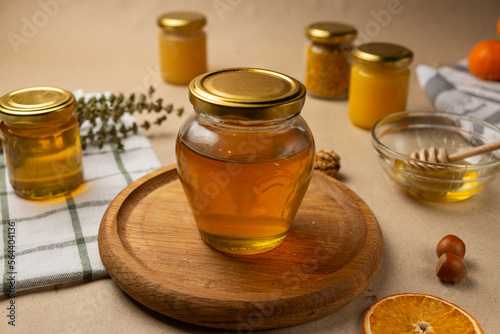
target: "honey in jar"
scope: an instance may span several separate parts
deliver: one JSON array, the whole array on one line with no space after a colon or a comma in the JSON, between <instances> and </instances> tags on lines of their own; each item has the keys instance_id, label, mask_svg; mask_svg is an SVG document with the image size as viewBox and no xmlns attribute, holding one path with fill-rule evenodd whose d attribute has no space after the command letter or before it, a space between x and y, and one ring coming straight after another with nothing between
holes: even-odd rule
<instances>
[{"instance_id":1,"label":"honey in jar","mask_svg":"<svg viewBox=\"0 0 500 334\"><path fill-rule=\"evenodd\" d=\"M408 67L413 58L413 53L408 49L399 45L388 43L368 43L355 48L352 53L354 62L351 71L349 94L349 115L352 122L361 128L370 129L379 119L392 113L405 111L406 107L410 72Z\"/></svg>"},{"instance_id":2,"label":"honey in jar","mask_svg":"<svg viewBox=\"0 0 500 334\"><path fill-rule=\"evenodd\" d=\"M83 173L82 158L78 122L76 117L73 113L76 103L74 96L68 91L53 87L34 87L17 90L0 97L0 132L8 175L12 187L19 196L29 199L47 199L70 193L83 183Z\"/></svg>"},{"instance_id":3,"label":"honey in jar","mask_svg":"<svg viewBox=\"0 0 500 334\"><path fill-rule=\"evenodd\" d=\"M164 80L170 83L176 84L187 85L195 77L207 71L206 40L206 34L203 29L206 24L206 19L203 15L193 12L171 12L163 15L158 18L157 22L161 29L159 36L159 61L161 74Z\"/></svg>"},{"instance_id":4,"label":"honey in jar","mask_svg":"<svg viewBox=\"0 0 500 334\"><path fill-rule=\"evenodd\" d=\"M356 38L357 30L353 27L349 25L333 22L320 22L309 25L306 29L306 35L311 41L307 47L307 60L305 81L305 85L309 94L316 97L331 99L332 98L343 98L347 97L349 85L351 62L352 41Z\"/></svg>"},{"instance_id":5,"label":"honey in jar","mask_svg":"<svg viewBox=\"0 0 500 334\"><path fill-rule=\"evenodd\" d=\"M307 124L300 114L305 98L305 87L295 79L280 73L268 70L251 68L234 68L207 73L195 78L189 85L189 96L195 110L180 128L176 144L177 167L180 179L202 239L209 245L220 251L235 254L253 254L265 252L278 246L285 238L305 194L312 176L315 148L313 136Z\"/></svg>"}]
</instances>

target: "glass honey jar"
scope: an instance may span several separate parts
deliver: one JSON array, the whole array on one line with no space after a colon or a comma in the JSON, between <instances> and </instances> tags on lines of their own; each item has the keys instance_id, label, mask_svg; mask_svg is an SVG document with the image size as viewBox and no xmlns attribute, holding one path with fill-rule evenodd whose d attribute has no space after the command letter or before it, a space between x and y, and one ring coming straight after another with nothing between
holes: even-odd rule
<instances>
[{"instance_id":1,"label":"glass honey jar","mask_svg":"<svg viewBox=\"0 0 500 334\"><path fill-rule=\"evenodd\" d=\"M354 62L351 71L349 98L349 115L352 122L361 128L370 129L381 118L392 113L405 111L406 109L410 71L408 67L413 60L413 53L405 47L389 43L367 43L356 48L352 51Z\"/></svg>"},{"instance_id":2,"label":"glass honey jar","mask_svg":"<svg viewBox=\"0 0 500 334\"><path fill-rule=\"evenodd\" d=\"M313 170L315 147L313 136L306 122L300 115L305 99L306 89L298 80L274 71L252 68L231 68L204 74L191 81L188 94L195 110L180 128L176 144L177 167L179 176L192 211L198 229L203 240L212 247L223 252L237 254L253 254L265 252L278 246L285 238L309 185Z\"/></svg>"},{"instance_id":3,"label":"glass honey jar","mask_svg":"<svg viewBox=\"0 0 500 334\"><path fill-rule=\"evenodd\" d=\"M158 18L157 22L161 30L159 34L159 57L160 71L163 78L166 82L183 85L187 85L195 77L207 71L206 32L202 29L206 24L206 19L203 15L193 12L171 12L163 15Z\"/></svg>"},{"instance_id":4,"label":"glass honey jar","mask_svg":"<svg viewBox=\"0 0 500 334\"><path fill-rule=\"evenodd\" d=\"M6 165L10 182L17 195L29 199L47 199L67 194L79 187L83 182L83 170L78 121L73 112L76 105L75 97L68 91L53 87L34 87L17 90L9 93L0 98L0 134L3 147Z\"/></svg>"},{"instance_id":5,"label":"glass honey jar","mask_svg":"<svg viewBox=\"0 0 500 334\"><path fill-rule=\"evenodd\" d=\"M357 31L354 27L344 24L332 22L321 22L309 25L306 29L306 35L311 42L307 45L307 59L305 83L308 93L316 97L329 99L336 98L346 98L348 93L351 64L351 58L352 42L356 37Z\"/></svg>"}]
</instances>

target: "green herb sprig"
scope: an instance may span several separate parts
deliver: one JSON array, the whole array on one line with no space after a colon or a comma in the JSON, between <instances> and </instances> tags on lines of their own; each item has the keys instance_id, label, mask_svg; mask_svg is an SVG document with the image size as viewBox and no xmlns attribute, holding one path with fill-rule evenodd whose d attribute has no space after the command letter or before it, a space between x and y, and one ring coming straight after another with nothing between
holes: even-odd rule
<instances>
[{"instance_id":1,"label":"green herb sprig","mask_svg":"<svg viewBox=\"0 0 500 334\"><path fill-rule=\"evenodd\" d=\"M179 118L184 112L183 107L174 108L173 104L165 104L162 98L154 99L155 88L150 87L147 94L141 94L137 96L134 92L126 97L123 93L117 95L112 94L107 97L104 94L99 97L92 97L86 101L83 97L77 101L77 105L74 112L78 119L80 130L81 145L84 150L90 145L98 147L100 150L107 143L115 143L118 150L123 150L124 146L122 140L130 135L137 134L140 128L147 130L154 125L160 125L167 120L167 116L175 112ZM123 118L128 114L132 115L136 113L142 114L143 112L156 114L156 119L152 122L145 120L142 124L138 125L134 120L127 122Z\"/></svg>"}]
</instances>

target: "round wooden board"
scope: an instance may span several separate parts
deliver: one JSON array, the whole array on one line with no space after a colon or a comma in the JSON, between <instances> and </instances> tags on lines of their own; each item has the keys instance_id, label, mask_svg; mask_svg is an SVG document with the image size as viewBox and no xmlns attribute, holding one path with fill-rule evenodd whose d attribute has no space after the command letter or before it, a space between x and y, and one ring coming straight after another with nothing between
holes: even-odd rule
<instances>
[{"instance_id":1,"label":"round wooden board","mask_svg":"<svg viewBox=\"0 0 500 334\"><path fill-rule=\"evenodd\" d=\"M279 247L263 254L241 256L224 254L209 247L200 239L174 165L153 172L132 183L113 200L102 219L98 239L101 259L110 276L120 288L140 303L162 314L186 322L209 327L247 331L283 327L309 322L334 312L351 301L364 291L374 278L380 266L383 252L382 234L377 220L366 204L353 192L341 183L316 171L307 193L286 238Z\"/></svg>"}]
</instances>

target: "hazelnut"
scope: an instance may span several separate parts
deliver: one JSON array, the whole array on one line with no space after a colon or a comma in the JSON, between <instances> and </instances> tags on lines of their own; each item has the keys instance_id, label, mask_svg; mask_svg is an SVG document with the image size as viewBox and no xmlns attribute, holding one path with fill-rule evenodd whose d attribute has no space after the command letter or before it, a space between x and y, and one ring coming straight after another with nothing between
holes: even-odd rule
<instances>
[{"instance_id":1,"label":"hazelnut","mask_svg":"<svg viewBox=\"0 0 500 334\"><path fill-rule=\"evenodd\" d=\"M437 277L444 281L449 282L455 283L460 281L466 277L468 273L467 267L462 259L458 256L454 254L450 253L443 253L439 258L437 263L436 272Z\"/></svg>"},{"instance_id":2,"label":"hazelnut","mask_svg":"<svg viewBox=\"0 0 500 334\"><path fill-rule=\"evenodd\" d=\"M436 249L436 253L438 257L445 253L451 253L463 259L465 255L466 249L465 243L461 239L454 235L450 234L441 239L437 245Z\"/></svg>"}]
</instances>

